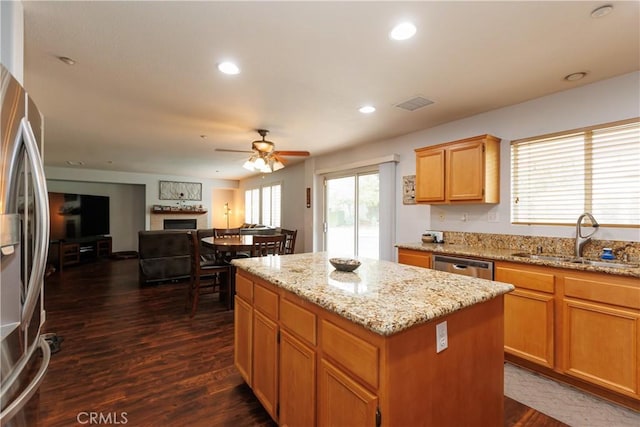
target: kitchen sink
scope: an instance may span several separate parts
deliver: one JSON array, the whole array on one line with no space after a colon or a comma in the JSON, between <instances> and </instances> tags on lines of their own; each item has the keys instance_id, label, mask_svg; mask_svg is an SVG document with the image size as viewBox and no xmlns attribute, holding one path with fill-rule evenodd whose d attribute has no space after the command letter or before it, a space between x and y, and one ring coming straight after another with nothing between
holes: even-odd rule
<instances>
[{"instance_id":1,"label":"kitchen sink","mask_svg":"<svg viewBox=\"0 0 640 427\"><path fill-rule=\"evenodd\" d=\"M573 262L575 258L566 256L544 255L540 254L522 253L513 253L512 256L548 261L567 262Z\"/></svg>"},{"instance_id":2,"label":"kitchen sink","mask_svg":"<svg viewBox=\"0 0 640 427\"><path fill-rule=\"evenodd\" d=\"M580 264L589 265L597 267L603 267L621 269L636 268L640 266L637 264L630 264L611 261L590 260L586 259L574 259L574 260L569 261L573 263Z\"/></svg>"}]
</instances>

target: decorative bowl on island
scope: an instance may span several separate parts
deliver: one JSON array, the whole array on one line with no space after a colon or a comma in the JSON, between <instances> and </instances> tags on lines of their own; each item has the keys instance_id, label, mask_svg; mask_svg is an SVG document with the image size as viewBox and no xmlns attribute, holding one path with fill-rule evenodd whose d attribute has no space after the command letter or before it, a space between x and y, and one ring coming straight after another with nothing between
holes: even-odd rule
<instances>
[{"instance_id":1,"label":"decorative bowl on island","mask_svg":"<svg viewBox=\"0 0 640 427\"><path fill-rule=\"evenodd\" d=\"M339 271L351 272L358 268L361 264L359 260L347 258L330 258L329 261L334 268Z\"/></svg>"}]
</instances>

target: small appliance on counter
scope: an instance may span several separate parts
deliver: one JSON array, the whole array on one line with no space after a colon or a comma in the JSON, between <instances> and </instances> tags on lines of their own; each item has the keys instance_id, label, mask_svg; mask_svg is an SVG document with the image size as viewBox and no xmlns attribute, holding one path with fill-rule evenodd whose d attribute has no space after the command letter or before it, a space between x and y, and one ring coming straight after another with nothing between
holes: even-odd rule
<instances>
[{"instance_id":1,"label":"small appliance on counter","mask_svg":"<svg viewBox=\"0 0 640 427\"><path fill-rule=\"evenodd\" d=\"M426 230L422 235L422 242L425 243L444 243L443 236L443 232L441 231Z\"/></svg>"}]
</instances>

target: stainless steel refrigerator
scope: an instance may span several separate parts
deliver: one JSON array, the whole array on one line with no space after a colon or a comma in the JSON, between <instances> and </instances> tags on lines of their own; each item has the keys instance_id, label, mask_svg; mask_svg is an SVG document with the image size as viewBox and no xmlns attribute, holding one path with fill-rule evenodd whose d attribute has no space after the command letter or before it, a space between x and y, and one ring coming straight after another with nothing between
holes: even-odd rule
<instances>
[{"instance_id":1,"label":"stainless steel refrigerator","mask_svg":"<svg viewBox=\"0 0 640 427\"><path fill-rule=\"evenodd\" d=\"M40 152L42 148L43 122L40 112L16 79L0 63L1 83L1 111L0 134L1 138L0 167L0 332L1 339L0 356L0 423L3 427L16 426L33 426L37 420L38 389L46 373L50 358L50 347L41 334L41 327L44 320L43 287L49 236L49 214L47 189Z\"/></svg>"}]
</instances>

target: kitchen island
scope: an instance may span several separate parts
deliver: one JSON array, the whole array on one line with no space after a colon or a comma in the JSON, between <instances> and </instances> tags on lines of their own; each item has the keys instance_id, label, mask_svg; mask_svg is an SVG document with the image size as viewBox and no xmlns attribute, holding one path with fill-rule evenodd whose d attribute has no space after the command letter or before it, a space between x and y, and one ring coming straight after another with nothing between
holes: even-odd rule
<instances>
[{"instance_id":1,"label":"kitchen island","mask_svg":"<svg viewBox=\"0 0 640 427\"><path fill-rule=\"evenodd\" d=\"M266 409L280 425L416 426L503 425L503 294L514 290L511 285L396 264L392 262L362 259L362 265L353 273L334 271L325 252L233 260L237 268L235 306L235 363L242 376ZM446 327L446 349L437 349L436 326Z\"/></svg>"}]
</instances>

